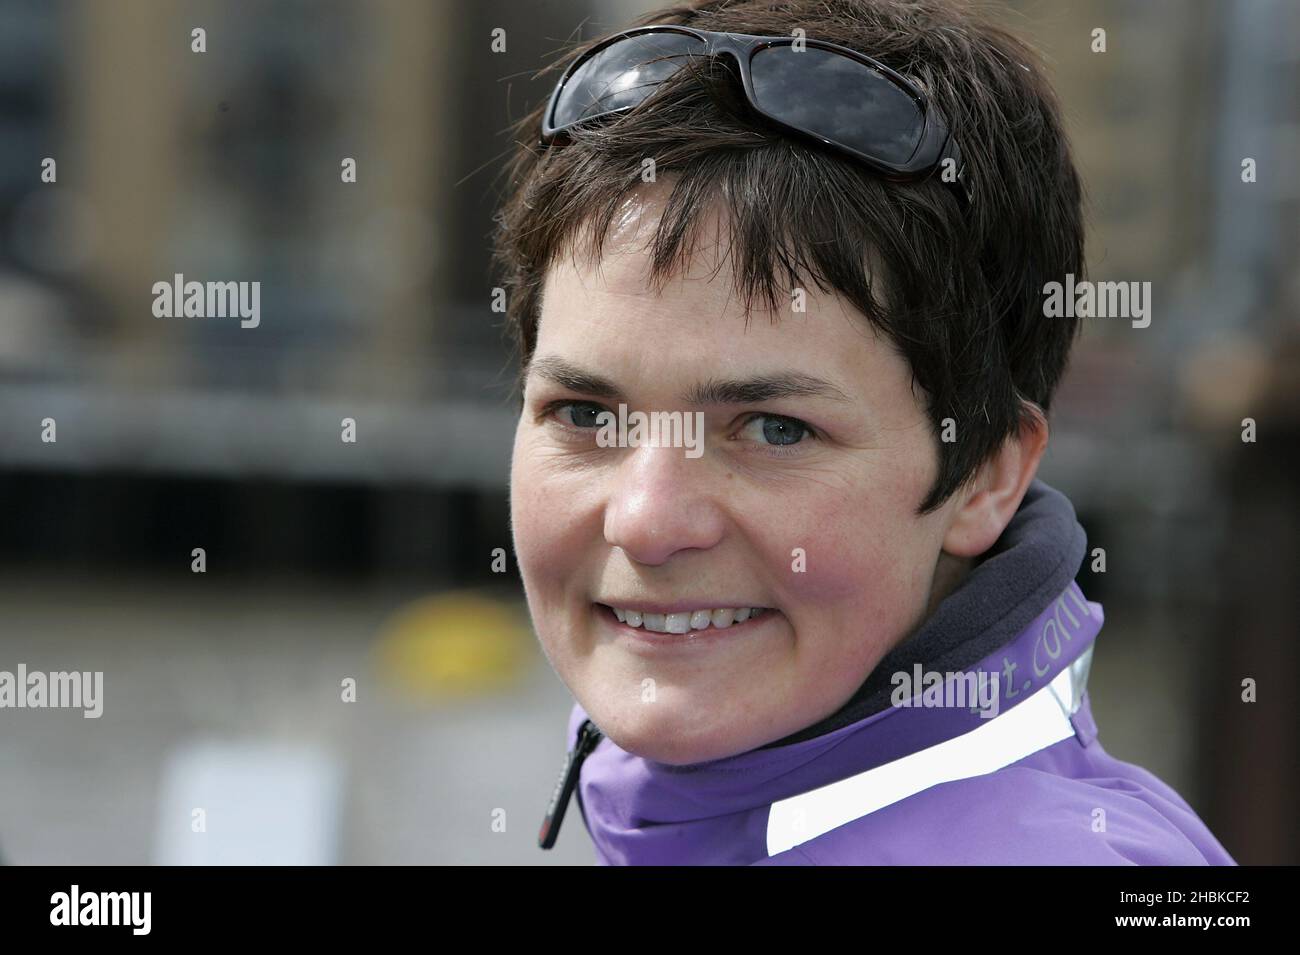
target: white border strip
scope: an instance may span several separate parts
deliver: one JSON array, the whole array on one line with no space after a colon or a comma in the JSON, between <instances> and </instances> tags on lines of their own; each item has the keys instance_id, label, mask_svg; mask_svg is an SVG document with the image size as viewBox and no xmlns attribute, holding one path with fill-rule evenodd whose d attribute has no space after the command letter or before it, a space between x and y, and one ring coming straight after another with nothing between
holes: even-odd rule
<instances>
[{"instance_id":1,"label":"white border strip","mask_svg":"<svg viewBox=\"0 0 1300 955\"><path fill-rule=\"evenodd\" d=\"M990 773L1076 734L1065 707L1073 704L1074 667L1066 667L1045 687L1001 715L964 734L851 777L771 804L766 835L769 857L938 784Z\"/></svg>"}]
</instances>

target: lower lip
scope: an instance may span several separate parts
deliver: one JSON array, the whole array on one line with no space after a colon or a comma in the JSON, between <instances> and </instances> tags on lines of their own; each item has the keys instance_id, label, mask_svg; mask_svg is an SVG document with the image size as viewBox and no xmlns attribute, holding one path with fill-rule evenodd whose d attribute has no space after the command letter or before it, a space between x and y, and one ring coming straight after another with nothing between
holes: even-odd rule
<instances>
[{"instance_id":1,"label":"lower lip","mask_svg":"<svg viewBox=\"0 0 1300 955\"><path fill-rule=\"evenodd\" d=\"M658 632L639 627L633 627L618 619L610 607L593 603L593 608L600 622L616 634L633 641L639 645L656 649L703 647L717 644L732 636L741 637L752 634L781 615L775 609L767 609L757 616L724 628L718 628L711 625L703 630L691 630L683 634Z\"/></svg>"}]
</instances>

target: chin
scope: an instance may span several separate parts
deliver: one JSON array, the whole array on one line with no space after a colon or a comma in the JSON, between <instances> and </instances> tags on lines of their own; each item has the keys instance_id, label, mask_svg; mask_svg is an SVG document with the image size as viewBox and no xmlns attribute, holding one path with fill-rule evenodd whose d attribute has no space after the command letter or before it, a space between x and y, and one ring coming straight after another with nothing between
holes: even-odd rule
<instances>
[{"instance_id":1,"label":"chin","mask_svg":"<svg viewBox=\"0 0 1300 955\"><path fill-rule=\"evenodd\" d=\"M668 765L683 766L715 760L740 752L740 748L697 741L648 736L624 740L614 739L615 744L625 751L649 760Z\"/></svg>"},{"instance_id":2,"label":"chin","mask_svg":"<svg viewBox=\"0 0 1300 955\"><path fill-rule=\"evenodd\" d=\"M737 738L724 727L701 725L699 710L692 708L667 708L663 703L641 704L631 710L624 708L609 715L604 722L588 709L590 716L615 745L627 752L640 757L669 765L686 765L724 758L761 745L765 740L750 742Z\"/></svg>"}]
</instances>

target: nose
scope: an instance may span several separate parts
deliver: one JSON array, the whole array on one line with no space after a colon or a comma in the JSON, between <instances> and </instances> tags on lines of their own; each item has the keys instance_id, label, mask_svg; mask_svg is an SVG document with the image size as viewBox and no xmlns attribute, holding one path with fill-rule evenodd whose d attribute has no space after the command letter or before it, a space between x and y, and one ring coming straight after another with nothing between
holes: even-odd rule
<instances>
[{"instance_id":1,"label":"nose","mask_svg":"<svg viewBox=\"0 0 1300 955\"><path fill-rule=\"evenodd\" d=\"M662 564L679 551L711 548L721 539L724 519L715 491L712 472L707 456L690 459L682 448L647 445L624 450L626 457L615 470L605 513L604 534L608 543L621 549L635 562L650 565Z\"/></svg>"}]
</instances>

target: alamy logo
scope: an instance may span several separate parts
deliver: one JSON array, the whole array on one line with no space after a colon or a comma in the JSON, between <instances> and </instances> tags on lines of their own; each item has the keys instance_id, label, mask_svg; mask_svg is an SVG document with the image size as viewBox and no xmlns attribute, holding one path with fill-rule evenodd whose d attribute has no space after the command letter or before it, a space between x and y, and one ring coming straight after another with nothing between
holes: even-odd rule
<instances>
[{"instance_id":1,"label":"alamy logo","mask_svg":"<svg viewBox=\"0 0 1300 955\"><path fill-rule=\"evenodd\" d=\"M130 926L134 935L148 935L151 930L151 892L81 892L77 884L73 884L69 892L56 892L51 897L50 924L56 926Z\"/></svg>"},{"instance_id":2,"label":"alamy logo","mask_svg":"<svg viewBox=\"0 0 1300 955\"><path fill-rule=\"evenodd\" d=\"M103 672L59 671L48 673L34 671L29 673L25 664L19 664L16 672L0 671L0 708L83 708L83 718L99 718L103 711Z\"/></svg>"},{"instance_id":3,"label":"alamy logo","mask_svg":"<svg viewBox=\"0 0 1300 955\"><path fill-rule=\"evenodd\" d=\"M260 323L260 281L207 281L185 281L182 273L176 273L172 283L164 281L155 282L152 287L154 298L152 311L155 317L164 318L180 317L211 318L239 317L241 328L256 328Z\"/></svg>"},{"instance_id":4,"label":"alamy logo","mask_svg":"<svg viewBox=\"0 0 1300 955\"><path fill-rule=\"evenodd\" d=\"M595 418L601 423L595 438L599 447L634 447L643 445L657 447L685 447L687 458L699 458L703 452L702 445L704 426L704 412L628 412L626 404L619 403L617 417L611 411L602 411Z\"/></svg>"},{"instance_id":5,"label":"alamy logo","mask_svg":"<svg viewBox=\"0 0 1300 955\"><path fill-rule=\"evenodd\" d=\"M988 719L998 716L1000 695L1000 680L983 670L952 672L925 671L919 663L914 665L912 673L897 670L890 679L895 688L891 696L891 705L901 708L916 707L939 708L969 707L972 711L979 710L981 718Z\"/></svg>"},{"instance_id":6,"label":"alamy logo","mask_svg":"<svg viewBox=\"0 0 1300 955\"><path fill-rule=\"evenodd\" d=\"M1065 282L1047 282L1043 288L1044 300L1043 313L1046 318L1071 317L1088 318L1095 317L1102 318L1115 317L1132 319L1132 328L1147 328L1151 323L1151 282L1105 282L1095 283L1087 280L1076 282L1073 273L1066 273Z\"/></svg>"}]
</instances>

